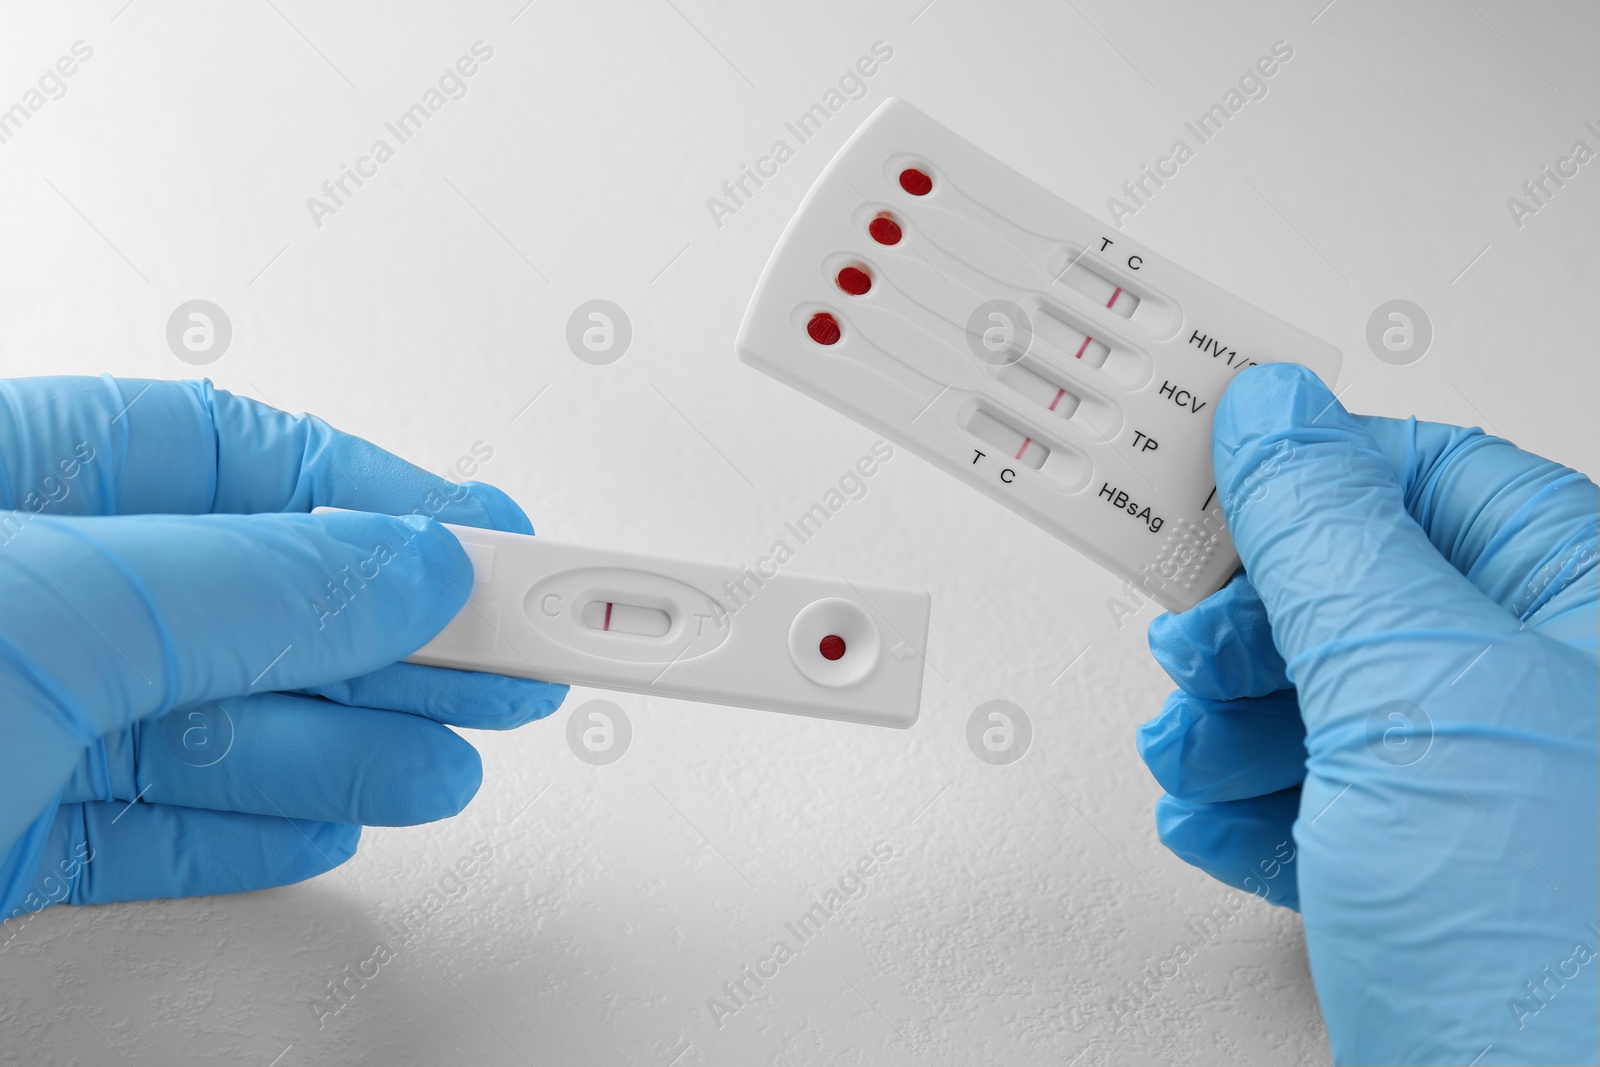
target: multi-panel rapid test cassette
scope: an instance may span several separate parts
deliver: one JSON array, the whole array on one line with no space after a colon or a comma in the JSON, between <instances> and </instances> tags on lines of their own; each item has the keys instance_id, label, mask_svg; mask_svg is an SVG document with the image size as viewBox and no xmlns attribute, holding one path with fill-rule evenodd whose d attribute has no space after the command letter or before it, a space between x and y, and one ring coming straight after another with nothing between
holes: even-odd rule
<instances>
[{"instance_id":1,"label":"multi-panel rapid test cassette","mask_svg":"<svg viewBox=\"0 0 1600 1067\"><path fill-rule=\"evenodd\" d=\"M1009 507L1139 587L1168 610L1184 610L1223 584L1239 564L1216 493L1211 450L1212 415L1227 384L1245 367L1274 360L1302 363L1332 385L1341 360L1338 350L1248 304L1153 252L990 157L902 100L881 105L832 160L804 200L767 264L740 330L737 349L745 361L894 439Z\"/></svg>"}]
</instances>

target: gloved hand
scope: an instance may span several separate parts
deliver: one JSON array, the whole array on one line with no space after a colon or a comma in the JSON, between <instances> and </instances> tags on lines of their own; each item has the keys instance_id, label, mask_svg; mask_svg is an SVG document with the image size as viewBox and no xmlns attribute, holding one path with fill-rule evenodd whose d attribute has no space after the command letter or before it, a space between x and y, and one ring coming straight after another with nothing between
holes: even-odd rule
<instances>
[{"instance_id":1,"label":"gloved hand","mask_svg":"<svg viewBox=\"0 0 1600 1067\"><path fill-rule=\"evenodd\" d=\"M1180 688L1138 735L1141 754L1167 794L1157 805L1157 832L1172 851L1226 883L1302 912L1311 969L1338 1063L1594 1064L1597 1054L1597 759L1597 488L1589 478L1474 429L1350 415L1311 373L1293 365L1266 365L1242 371L1219 404L1213 436L1218 491L1245 568L1228 586L1189 611L1154 620L1150 648Z\"/></svg>"},{"instance_id":2,"label":"gloved hand","mask_svg":"<svg viewBox=\"0 0 1600 1067\"><path fill-rule=\"evenodd\" d=\"M482 776L477 751L443 724L502 730L550 714L567 687L398 663L444 626L465 601L473 573L460 544L434 520L531 534L527 516L502 493L486 484L452 484L308 416L295 417L198 382L38 378L0 382L0 508L0 551L0 921L61 901L87 903L240 891L291 883L328 870L353 855L362 825L408 825L454 815L474 795ZM296 515L322 504L378 514Z\"/></svg>"}]
</instances>

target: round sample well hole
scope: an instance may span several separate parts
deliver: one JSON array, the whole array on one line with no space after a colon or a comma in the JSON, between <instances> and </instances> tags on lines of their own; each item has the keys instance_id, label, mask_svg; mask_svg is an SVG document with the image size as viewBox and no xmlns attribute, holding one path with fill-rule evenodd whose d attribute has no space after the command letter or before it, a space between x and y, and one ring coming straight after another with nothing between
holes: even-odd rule
<instances>
[{"instance_id":1,"label":"round sample well hole","mask_svg":"<svg viewBox=\"0 0 1600 1067\"><path fill-rule=\"evenodd\" d=\"M832 315L826 312L818 312L811 317L806 327L808 335L814 342L823 345L833 345L840 339L841 330L837 321Z\"/></svg>"},{"instance_id":2,"label":"round sample well hole","mask_svg":"<svg viewBox=\"0 0 1600 1067\"><path fill-rule=\"evenodd\" d=\"M839 288L846 293L855 296L863 295L872 289L872 278L865 270L852 266L848 266L841 269L836 276L836 281Z\"/></svg>"},{"instance_id":3,"label":"round sample well hole","mask_svg":"<svg viewBox=\"0 0 1600 1067\"><path fill-rule=\"evenodd\" d=\"M930 176L922 170L913 167L904 169L899 176L899 183L906 192L914 196L923 196L931 192L933 182Z\"/></svg>"},{"instance_id":4,"label":"round sample well hole","mask_svg":"<svg viewBox=\"0 0 1600 1067\"><path fill-rule=\"evenodd\" d=\"M891 246L899 243L903 236L902 228L891 216L884 214L876 217L869 224L869 234L878 243Z\"/></svg>"},{"instance_id":5,"label":"round sample well hole","mask_svg":"<svg viewBox=\"0 0 1600 1067\"><path fill-rule=\"evenodd\" d=\"M795 613L790 625L786 644L791 663L805 679L820 686L832 689L842 689L861 684L881 668L884 642L879 626L860 604L844 598L826 597L809 604Z\"/></svg>"}]
</instances>

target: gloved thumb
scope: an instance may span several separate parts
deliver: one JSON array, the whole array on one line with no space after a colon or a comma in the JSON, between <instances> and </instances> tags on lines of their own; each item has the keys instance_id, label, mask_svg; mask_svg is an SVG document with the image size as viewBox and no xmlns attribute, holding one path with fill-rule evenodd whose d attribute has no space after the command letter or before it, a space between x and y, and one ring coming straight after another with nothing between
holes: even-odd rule
<instances>
[{"instance_id":1,"label":"gloved thumb","mask_svg":"<svg viewBox=\"0 0 1600 1067\"><path fill-rule=\"evenodd\" d=\"M447 624L462 605L474 579L466 552L449 532L431 519L351 512L338 514L156 515L102 518L34 518L0 551L0 598L8 609L0 634L0 673L8 696L0 714L0 777L10 801L0 813L0 854L58 793L93 741L148 716L205 701L274 690L304 688L365 674L411 654Z\"/></svg>"},{"instance_id":2,"label":"gloved thumb","mask_svg":"<svg viewBox=\"0 0 1600 1067\"><path fill-rule=\"evenodd\" d=\"M454 536L430 518L354 513L173 516L169 515L34 520L0 558L0 586L15 624L7 624L0 656L32 683L25 689L58 724L69 724L87 740L143 717L206 700L328 683L375 670L414 652L450 620L464 602L473 580L470 562Z\"/></svg>"},{"instance_id":3,"label":"gloved thumb","mask_svg":"<svg viewBox=\"0 0 1600 1067\"><path fill-rule=\"evenodd\" d=\"M1230 385L1218 407L1212 438L1218 495L1247 574L1266 607L1275 642L1299 691L1308 729L1317 730L1319 710L1335 706L1328 697L1381 667L1388 677L1414 677L1421 689L1441 683L1433 674L1463 670L1494 636L1515 633L1517 620L1481 594L1433 545L1407 509L1404 490L1392 465L1369 432L1308 369L1292 364L1269 364L1246 369ZM1425 663L1417 655L1423 640L1429 643Z\"/></svg>"}]
</instances>

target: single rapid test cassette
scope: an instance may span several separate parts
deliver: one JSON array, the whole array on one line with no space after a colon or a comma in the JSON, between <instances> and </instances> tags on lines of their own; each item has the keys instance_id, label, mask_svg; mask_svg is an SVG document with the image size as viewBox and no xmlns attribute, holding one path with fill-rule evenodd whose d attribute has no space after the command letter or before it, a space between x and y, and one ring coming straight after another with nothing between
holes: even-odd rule
<instances>
[{"instance_id":1,"label":"single rapid test cassette","mask_svg":"<svg viewBox=\"0 0 1600 1067\"><path fill-rule=\"evenodd\" d=\"M768 577L746 568L604 550L536 537L445 524L469 554L475 581L465 606L437 636L408 658L409 662L903 728L918 718L930 608L928 593L778 571Z\"/></svg>"},{"instance_id":2,"label":"single rapid test cassette","mask_svg":"<svg viewBox=\"0 0 1600 1067\"><path fill-rule=\"evenodd\" d=\"M767 264L740 330L738 349L743 360L890 437L998 500L1137 586L1169 610L1184 610L1223 584L1239 564L1216 493L1211 454L1212 419L1218 400L1235 373L1258 362L1294 361L1334 383L1340 352L1171 263L1007 167L900 100L889 100L852 136L810 190Z\"/></svg>"}]
</instances>

